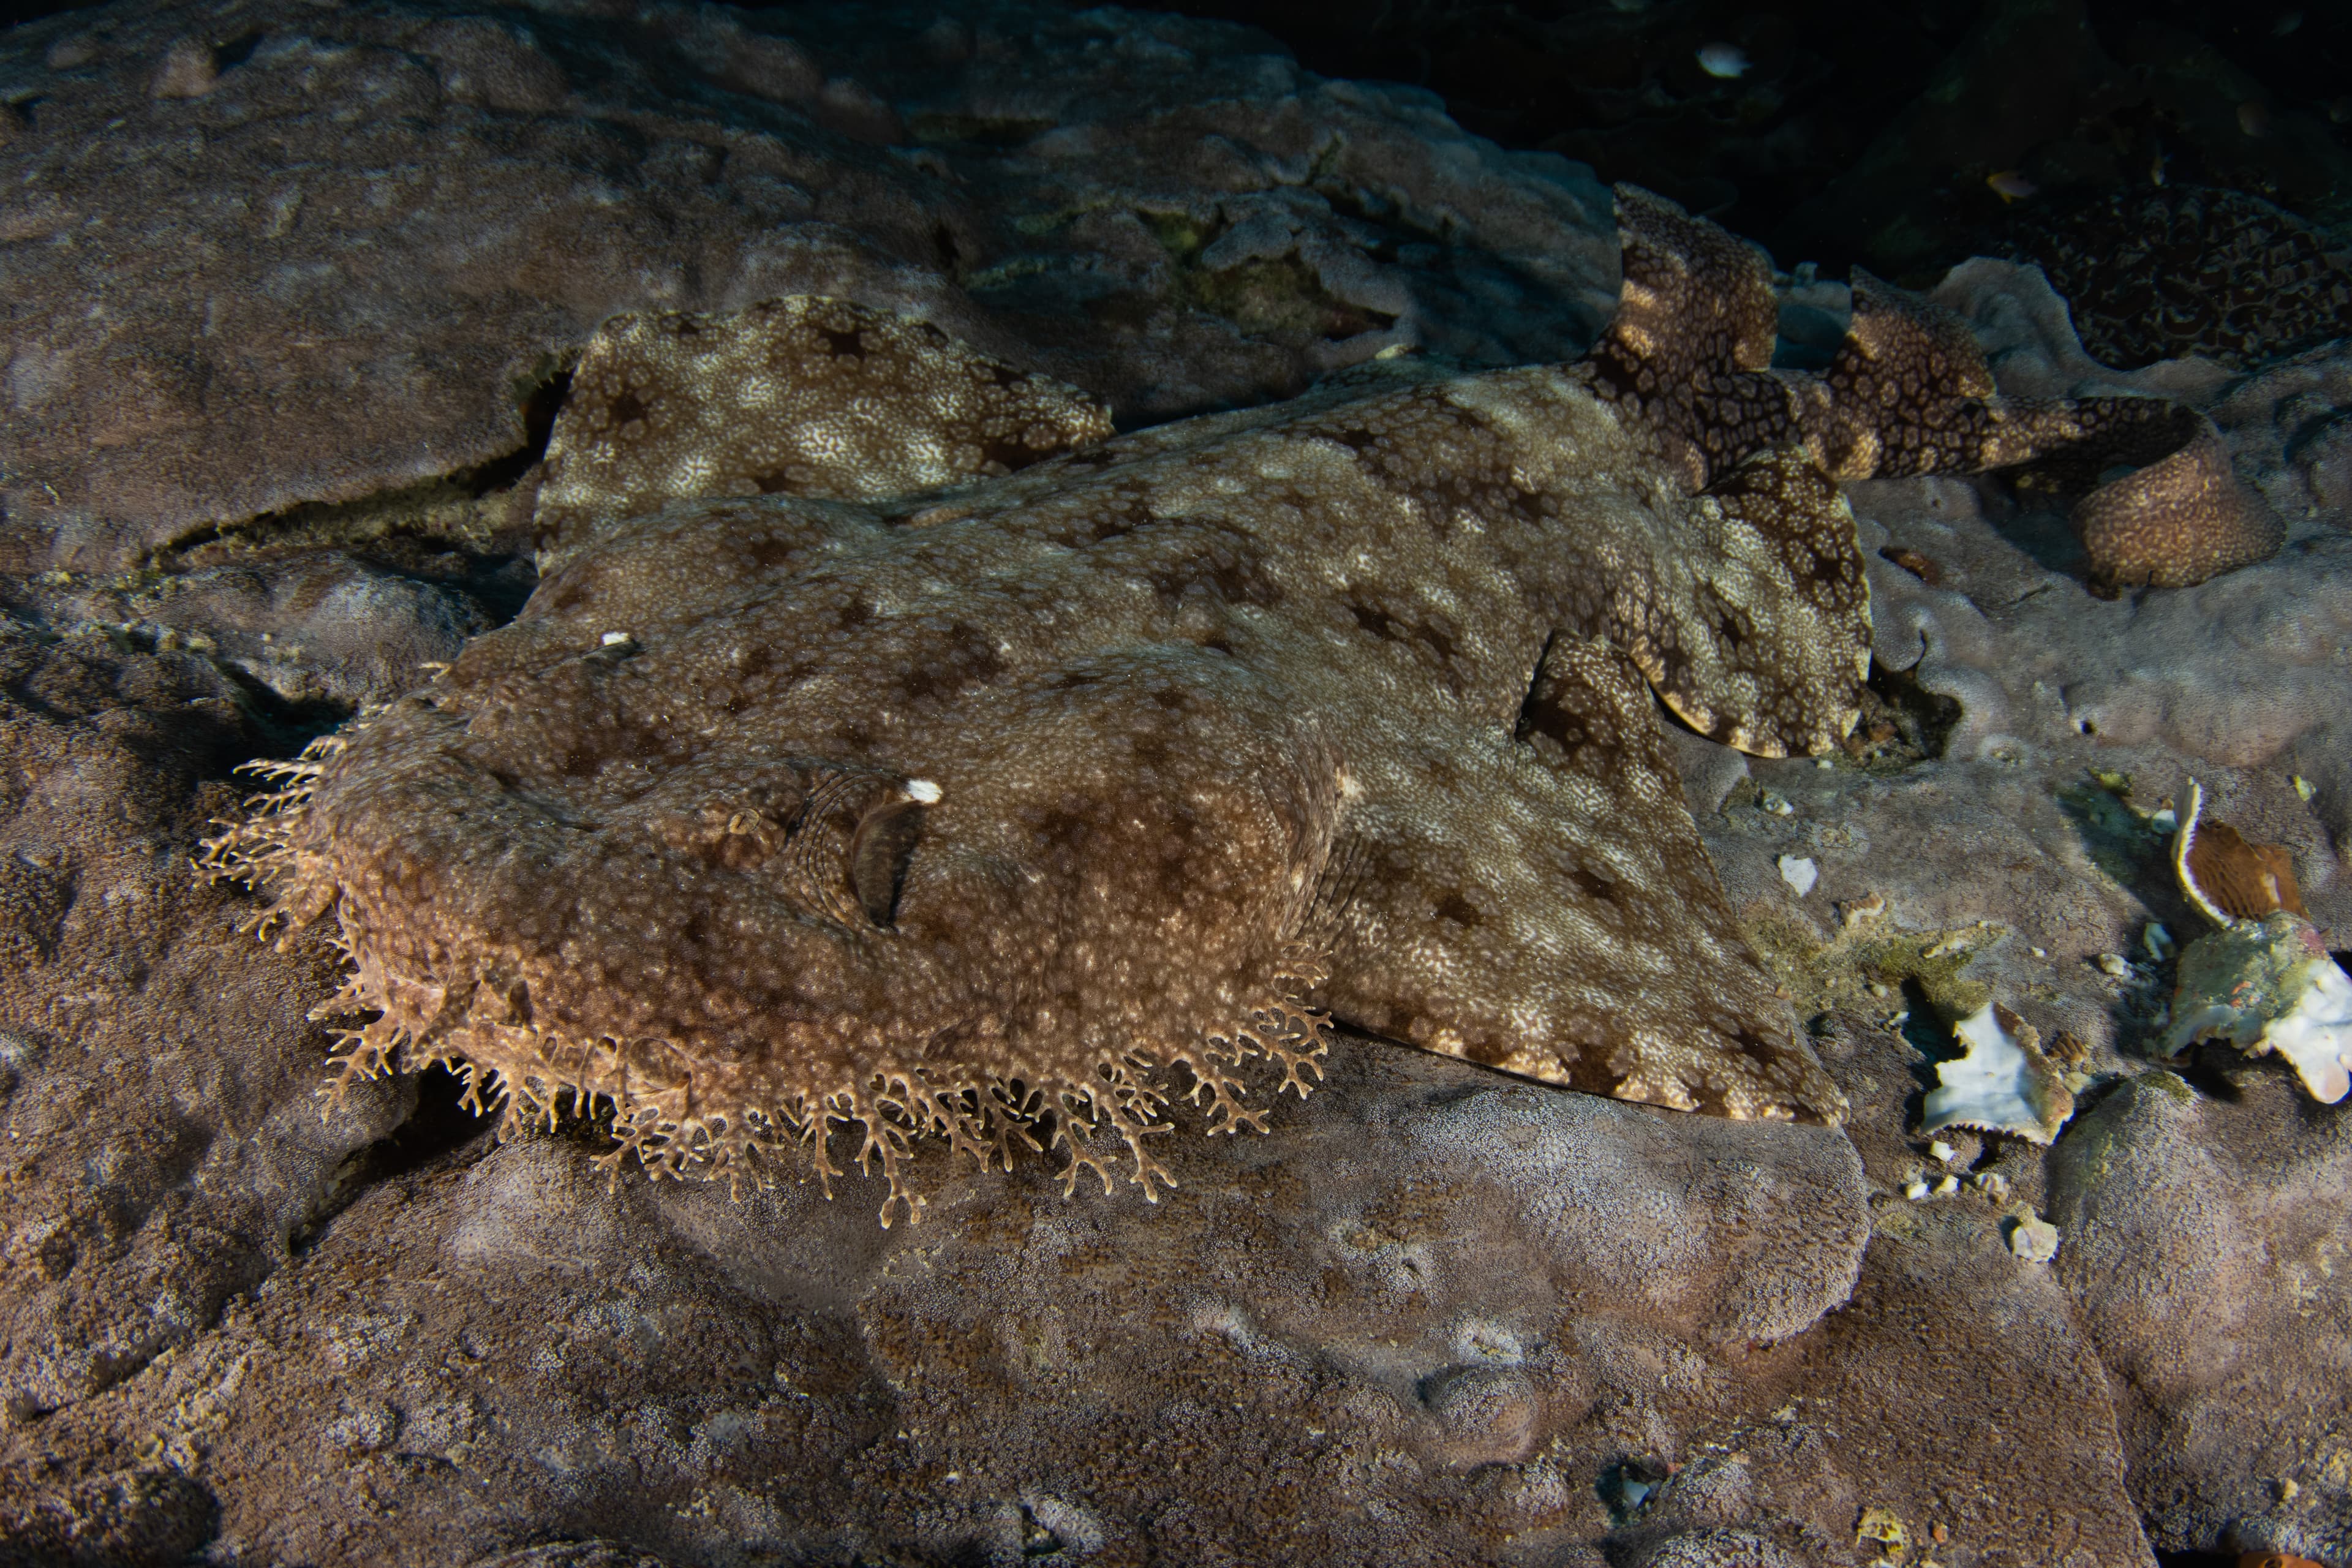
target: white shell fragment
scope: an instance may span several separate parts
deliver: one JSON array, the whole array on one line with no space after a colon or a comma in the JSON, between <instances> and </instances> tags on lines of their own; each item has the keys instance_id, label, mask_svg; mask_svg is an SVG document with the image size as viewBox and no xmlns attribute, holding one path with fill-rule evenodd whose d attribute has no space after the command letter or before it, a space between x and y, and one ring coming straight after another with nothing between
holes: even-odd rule
<instances>
[{"instance_id":1,"label":"white shell fragment","mask_svg":"<svg viewBox=\"0 0 2352 1568\"><path fill-rule=\"evenodd\" d=\"M1969 1048L1961 1058L1937 1064L1941 1087L1925 1096L1922 1134L1954 1127L2013 1134L2047 1146L2074 1111L2074 1099L2063 1081L2063 1071L2040 1050L2038 1033L2007 1008L1990 1003L1956 1026L1954 1034Z\"/></svg>"},{"instance_id":2,"label":"white shell fragment","mask_svg":"<svg viewBox=\"0 0 2352 1568\"><path fill-rule=\"evenodd\" d=\"M2259 921L2238 921L2197 939L2181 952L2172 1025L2162 1039L2162 1051L2170 1058L2200 1039L2224 1039L2252 1056L2276 1050L2293 1065L2305 1089L2321 1103L2336 1103L2352 1091L2352 979L2334 962L2311 922L2287 910L2277 910Z\"/></svg>"},{"instance_id":3,"label":"white shell fragment","mask_svg":"<svg viewBox=\"0 0 2352 1568\"><path fill-rule=\"evenodd\" d=\"M1792 888L1799 898L1806 897L1818 883L1819 868L1817 863L1810 858L1782 856L1778 858L1778 868L1782 879Z\"/></svg>"},{"instance_id":4,"label":"white shell fragment","mask_svg":"<svg viewBox=\"0 0 2352 1568\"><path fill-rule=\"evenodd\" d=\"M2047 1263L2053 1259L2059 1245L2060 1234L2055 1226L2037 1215L2028 1213L2018 1217L2010 1229L2008 1237L2009 1245L2014 1256L2027 1262Z\"/></svg>"},{"instance_id":5,"label":"white shell fragment","mask_svg":"<svg viewBox=\"0 0 2352 1568\"><path fill-rule=\"evenodd\" d=\"M2174 864L2181 887L2193 904L2220 928L2189 942L2179 953L2171 1025L2160 1041L2160 1051L2169 1058L2200 1039L2225 1040L2252 1057L2275 1050L2291 1063L2305 1089L2318 1101L2333 1104L2352 1094L2352 980L2334 960L2311 921L2289 909L2274 909L2258 920L2234 918L2199 884L2189 863L2203 805L2200 787L2191 779L2186 815L2174 846Z\"/></svg>"},{"instance_id":6,"label":"white shell fragment","mask_svg":"<svg viewBox=\"0 0 2352 1568\"><path fill-rule=\"evenodd\" d=\"M2202 792L2198 781L2191 777L2188 784L2187 818L2175 834L2172 855L2176 876L2186 896L2207 918L2218 925L2227 927L2232 918L2214 903L2199 885L2189 863L2189 855L2201 817Z\"/></svg>"}]
</instances>

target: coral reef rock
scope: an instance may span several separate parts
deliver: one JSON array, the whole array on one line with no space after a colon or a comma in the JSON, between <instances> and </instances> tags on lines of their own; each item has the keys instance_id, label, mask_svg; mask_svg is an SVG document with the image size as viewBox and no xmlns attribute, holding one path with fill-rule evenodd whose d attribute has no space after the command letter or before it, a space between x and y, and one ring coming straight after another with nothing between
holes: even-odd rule
<instances>
[{"instance_id":1,"label":"coral reef rock","mask_svg":"<svg viewBox=\"0 0 2352 1568\"><path fill-rule=\"evenodd\" d=\"M1599 329L1615 289L1606 192L1579 165L1468 139L1416 91L1317 80L1247 29L1101 9L874 7L792 16L698 4L496 10L425 2L341 9L276 0L118 5L51 16L0 36L0 99L38 105L0 143L0 233L12 246L0 468L0 568L114 570L206 529L452 478L478 488L531 444L531 401L614 313L731 309L783 293L828 294L925 319L988 353L1081 385L1138 421L1264 400L1399 343L1499 364L1570 356Z\"/></svg>"},{"instance_id":2,"label":"coral reef rock","mask_svg":"<svg viewBox=\"0 0 2352 1568\"><path fill-rule=\"evenodd\" d=\"M257 949L236 929L243 913L189 864L191 837L236 798L225 771L257 743L235 685L195 655L122 650L92 638L47 639L0 630L0 1098L7 1124L0 1195L7 1265L0 1273L0 1405L18 1422L93 1396L211 1325L226 1300L263 1280L347 1198L360 1151L391 1133L415 1103L414 1083L370 1085L321 1123L316 1090L321 1031L304 1018L305 996L333 971L333 952L315 943L284 957Z\"/></svg>"},{"instance_id":3,"label":"coral reef rock","mask_svg":"<svg viewBox=\"0 0 2352 1568\"><path fill-rule=\"evenodd\" d=\"M2352 1274L2341 1267L2344 1206L2352 1194L2352 1130L2339 1111L2305 1100L2283 1072L2229 1068L2232 1099L2203 1094L2167 1073L2128 1084L2083 1117L2053 1153L2051 1213L2068 1238L2055 1266L2114 1379L2135 1496L2146 1511L2158 1549L2279 1550L2336 1563L2352 1554L2352 1472L2345 1460L2344 1391L2352 1385Z\"/></svg>"},{"instance_id":4,"label":"coral reef rock","mask_svg":"<svg viewBox=\"0 0 2352 1568\"><path fill-rule=\"evenodd\" d=\"M1170 1142L1178 1199L1064 1198L1040 1162L1006 1179L950 1170L923 1226L877 1230L868 1203L826 1203L813 1184L731 1197L705 1184L608 1184L588 1145L565 1138L474 1143L371 1187L303 1259L144 1377L34 1427L55 1490L135 1495L133 1460L107 1441L116 1428L157 1433L160 1473L194 1473L219 1500L215 1551L254 1561L459 1562L541 1541L603 1536L681 1563L755 1549L791 1558L1019 1561L1024 1549L1080 1560L1497 1562L1533 1547L1559 1555L1621 1531L1629 1543L1744 1527L1805 1556L1850 1542L1859 1497L2023 1562L2041 1531L2064 1530L2091 1563L2141 1563L2098 1373L2047 1279L2022 1272L1990 1230L1873 1238L1855 1154L1836 1131L1696 1118L1507 1082L1435 1057L1368 1046L1334 1060L1330 1085L1262 1140ZM1949 1458L1914 1469L1899 1458L1961 1392L1935 1372L1956 1356L1968 1362L1966 1405L2011 1435L1955 1496ZM1628 1466L1665 1481L1618 1524ZM1923 1342L1906 1327L1925 1312L1947 1337Z\"/></svg>"}]
</instances>

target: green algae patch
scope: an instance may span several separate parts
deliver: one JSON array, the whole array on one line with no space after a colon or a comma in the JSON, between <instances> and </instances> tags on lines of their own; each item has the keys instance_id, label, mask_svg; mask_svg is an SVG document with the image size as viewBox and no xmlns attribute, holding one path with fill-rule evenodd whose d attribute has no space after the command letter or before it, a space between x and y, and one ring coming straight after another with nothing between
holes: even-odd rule
<instances>
[{"instance_id":1,"label":"green algae patch","mask_svg":"<svg viewBox=\"0 0 2352 1568\"><path fill-rule=\"evenodd\" d=\"M1171 262L1176 297L1184 304L1224 319L1244 333L1295 349L1318 341L1344 339L1393 325L1395 317L1345 302L1329 292L1313 268L1294 252L1242 260L1224 267L1210 267L1201 258L1223 232L1224 225L1204 225L1185 213L1139 209L1136 216L1153 234Z\"/></svg>"},{"instance_id":2,"label":"green algae patch","mask_svg":"<svg viewBox=\"0 0 2352 1568\"><path fill-rule=\"evenodd\" d=\"M1990 987L1964 974L1975 956L2005 937L2008 929L1991 922L1918 931L1883 929L1869 921L1847 928L1825 943L1808 926L1769 913L1748 922L1745 934L1767 969L1792 998L1801 1017L1835 1010L1886 1013L1901 1007L1895 994L1922 995L1946 1024L1979 1011L1991 1000Z\"/></svg>"},{"instance_id":3,"label":"green algae patch","mask_svg":"<svg viewBox=\"0 0 2352 1568\"><path fill-rule=\"evenodd\" d=\"M2092 863L2118 886L2131 887L2147 876L2150 861L2165 859L2171 831L2159 816L2164 807L2146 808L2132 801L2133 780L2129 774L2093 770L2077 782L2060 787L2054 794L2060 808L2074 824Z\"/></svg>"},{"instance_id":4,"label":"green algae patch","mask_svg":"<svg viewBox=\"0 0 2352 1568\"><path fill-rule=\"evenodd\" d=\"M1136 216L1173 259L1181 265L1195 263L1200 253L1215 237L1209 227L1181 210L1138 209Z\"/></svg>"},{"instance_id":5,"label":"green algae patch","mask_svg":"<svg viewBox=\"0 0 2352 1568\"><path fill-rule=\"evenodd\" d=\"M1181 273L1180 295L1188 302L1228 321L1244 332L1287 346L1302 346L1312 341L1344 339L1392 325L1395 317L1349 304L1328 292L1313 270L1293 253L1276 258L1247 260L1222 269L1201 268Z\"/></svg>"}]
</instances>

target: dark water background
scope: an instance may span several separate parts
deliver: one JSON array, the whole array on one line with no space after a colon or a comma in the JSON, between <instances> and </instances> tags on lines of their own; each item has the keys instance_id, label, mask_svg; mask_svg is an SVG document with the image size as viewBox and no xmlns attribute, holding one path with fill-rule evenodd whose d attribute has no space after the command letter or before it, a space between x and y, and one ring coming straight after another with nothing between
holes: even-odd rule
<instances>
[{"instance_id":1,"label":"dark water background","mask_svg":"<svg viewBox=\"0 0 2352 1568\"><path fill-rule=\"evenodd\" d=\"M2003 233L2021 208L2047 211L2150 183L2160 153L2167 184L2240 189L2333 226L2352 216L2347 152L2352 136L2352 5L2206 5L2179 0L1933 0L1876 5L1816 0L1628 5L1607 0L1196 0L1167 9L1239 19L1273 32L1318 72L1405 81L1437 90L1464 127L1513 147L1551 149L1592 164L1603 179L1640 182L1769 245L1783 264L1811 258L1834 276L1857 260L1891 274L1935 271ZM1727 43L1749 62L1738 78L1710 76L1698 51ZM2034 194L2006 203L1986 180L2007 170L2025 176Z\"/></svg>"}]
</instances>

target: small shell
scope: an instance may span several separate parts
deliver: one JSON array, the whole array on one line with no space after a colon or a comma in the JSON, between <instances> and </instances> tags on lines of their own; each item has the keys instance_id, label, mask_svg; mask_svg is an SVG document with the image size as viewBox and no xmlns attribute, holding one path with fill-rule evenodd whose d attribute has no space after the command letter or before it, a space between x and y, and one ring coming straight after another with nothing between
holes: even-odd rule
<instances>
[{"instance_id":1,"label":"small shell","mask_svg":"<svg viewBox=\"0 0 2352 1568\"><path fill-rule=\"evenodd\" d=\"M2307 917L2288 851L2278 846L2251 844L2227 823L2201 821L2202 791L2193 779L2189 783L2187 813L2174 841L2174 864L2184 890L2207 916L2221 925L2235 920L2260 920L2279 909Z\"/></svg>"},{"instance_id":2,"label":"small shell","mask_svg":"<svg viewBox=\"0 0 2352 1568\"><path fill-rule=\"evenodd\" d=\"M2047 1263L2053 1258L2059 1247L2060 1234L2055 1226L2037 1215L2028 1213L2019 1216L2011 1226L2007 1239L2013 1255L2028 1262Z\"/></svg>"},{"instance_id":3,"label":"small shell","mask_svg":"<svg viewBox=\"0 0 2352 1568\"><path fill-rule=\"evenodd\" d=\"M2172 1058L2199 1039L2225 1039L2251 1056L2276 1050L2290 1061L2307 1092L2323 1103L2336 1103L2352 1092L2352 980L2334 960L2305 911L2288 853L2278 847L2250 844L2225 824L2201 821L2202 792L2193 778L2189 784L2187 812L2174 846L2174 864L2184 892L2220 929L2199 938L2180 952L2170 1026L2160 1042L2161 1054Z\"/></svg>"}]
</instances>

